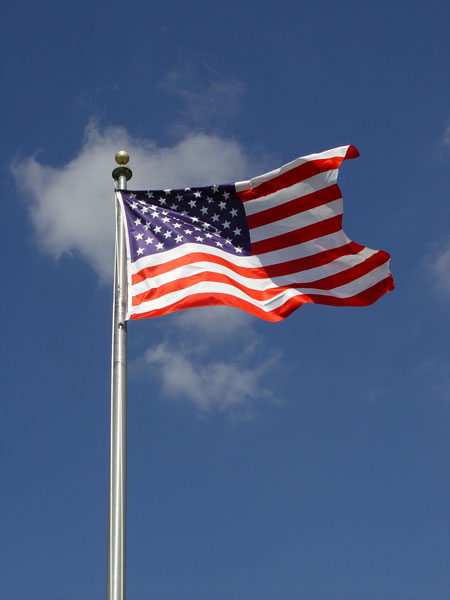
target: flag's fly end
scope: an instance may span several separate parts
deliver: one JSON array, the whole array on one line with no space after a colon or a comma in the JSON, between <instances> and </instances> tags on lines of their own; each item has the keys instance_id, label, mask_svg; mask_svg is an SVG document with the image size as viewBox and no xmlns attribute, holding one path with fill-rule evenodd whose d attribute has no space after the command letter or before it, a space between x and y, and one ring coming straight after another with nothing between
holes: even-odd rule
<instances>
[{"instance_id":1,"label":"flag's fly end","mask_svg":"<svg viewBox=\"0 0 450 600\"><path fill-rule=\"evenodd\" d=\"M345 156L345 159L351 159L356 158L360 156L360 154L356 147L352 145L349 145Z\"/></svg>"}]
</instances>

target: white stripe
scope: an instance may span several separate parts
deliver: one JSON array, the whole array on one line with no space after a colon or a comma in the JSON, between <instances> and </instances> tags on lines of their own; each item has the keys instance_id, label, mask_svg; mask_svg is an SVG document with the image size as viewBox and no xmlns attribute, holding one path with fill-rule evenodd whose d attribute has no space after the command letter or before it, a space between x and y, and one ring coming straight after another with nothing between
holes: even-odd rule
<instances>
[{"instance_id":1,"label":"white stripe","mask_svg":"<svg viewBox=\"0 0 450 600\"><path fill-rule=\"evenodd\" d=\"M327 264L287 275L270 278L257 278L240 274L226 266L206 261L200 261L174 269L163 274L148 278L132 286L132 295L136 296L150 290L156 290L163 285L204 272L222 274L248 288L261 291L280 286L288 286L298 282L306 284L330 276L335 275L363 262L373 255L378 251L366 248L358 254L343 256Z\"/></svg>"},{"instance_id":2,"label":"white stripe","mask_svg":"<svg viewBox=\"0 0 450 600\"><path fill-rule=\"evenodd\" d=\"M349 146L344 146L316 154L313 154L298 158L284 165L279 168L246 181L237 182L235 183L236 191L244 191L256 187L261 184L287 172L300 165L315 160L339 157L345 157Z\"/></svg>"},{"instance_id":3,"label":"white stripe","mask_svg":"<svg viewBox=\"0 0 450 600\"><path fill-rule=\"evenodd\" d=\"M134 314L138 315L146 312L169 307L179 301L194 294L204 293L213 294L227 294L242 299L267 312L282 305L290 298L296 295L315 295L330 296L340 298L351 298L387 277L389 273L387 262L368 274L356 280L332 290L310 289L301 290L293 289L285 290L273 298L262 301L255 300L242 291L232 285L215 282L201 282L188 287L167 294L152 301L147 301L136 307L130 307L130 315Z\"/></svg>"},{"instance_id":4,"label":"white stripe","mask_svg":"<svg viewBox=\"0 0 450 600\"><path fill-rule=\"evenodd\" d=\"M167 308L176 303L194 294L208 293L212 295L217 294L226 294L246 301L253 305L258 307L267 312L283 304L290 297L301 294L301 292L291 289L282 292L273 298L263 301L258 301L251 298L244 292L231 285L220 283L200 282L190 287L170 293L154 301L147 302L135 307L131 307L130 315L136 315L163 308Z\"/></svg>"},{"instance_id":5,"label":"white stripe","mask_svg":"<svg viewBox=\"0 0 450 600\"><path fill-rule=\"evenodd\" d=\"M279 250L268 252L258 256L237 256L224 252L217 248L198 244L187 244L156 255L152 255L138 259L136 262L129 264L129 274L135 274L145 268L167 263L178 258L184 257L192 253L197 253L208 254L220 257L229 262L243 268L257 268L263 266L268 266L282 263L287 261L304 258L328 250L332 250L348 244L350 240L341 229L339 232L327 235L304 243Z\"/></svg>"},{"instance_id":6,"label":"white stripe","mask_svg":"<svg viewBox=\"0 0 450 600\"><path fill-rule=\"evenodd\" d=\"M292 232L307 226L329 219L343 213L343 203L342 198L297 214L250 230L250 240L252 243L268 239L280 235Z\"/></svg>"},{"instance_id":7,"label":"white stripe","mask_svg":"<svg viewBox=\"0 0 450 600\"><path fill-rule=\"evenodd\" d=\"M263 266L267 266L286 262L292 260L304 258L328 250L332 250L348 244L350 240L342 230L335 233L326 235L304 243L278 250L264 253L259 255L259 264Z\"/></svg>"},{"instance_id":8,"label":"white stripe","mask_svg":"<svg viewBox=\"0 0 450 600\"><path fill-rule=\"evenodd\" d=\"M322 172L310 178L267 195L247 201L243 203L246 215L251 215L283 204L290 201L321 190L335 184L337 180L338 169Z\"/></svg>"},{"instance_id":9,"label":"white stripe","mask_svg":"<svg viewBox=\"0 0 450 600\"><path fill-rule=\"evenodd\" d=\"M130 265L132 274L137 273L144 268L164 264L171 261L193 253L198 253L209 254L220 257L233 263L240 266L247 267L245 266L258 267L262 265L257 256L238 256L224 251L217 247L214 247L199 243L187 243L162 252L140 258Z\"/></svg>"}]
</instances>

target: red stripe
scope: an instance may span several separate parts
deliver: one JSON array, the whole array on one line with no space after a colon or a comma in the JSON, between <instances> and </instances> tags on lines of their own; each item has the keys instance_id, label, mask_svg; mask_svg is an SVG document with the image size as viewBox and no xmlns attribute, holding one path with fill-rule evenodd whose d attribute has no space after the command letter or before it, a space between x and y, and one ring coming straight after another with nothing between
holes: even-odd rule
<instances>
[{"instance_id":1,"label":"red stripe","mask_svg":"<svg viewBox=\"0 0 450 600\"><path fill-rule=\"evenodd\" d=\"M216 283L222 283L230 285L245 293L249 297L260 302L269 300L283 291L288 289L293 286L282 286L272 287L266 290L257 290L249 288L227 275L204 270L200 272L190 276L177 279L133 296L132 301L132 306L137 306L145 302L155 300L168 294L174 292L191 287L201 282Z\"/></svg>"},{"instance_id":2,"label":"red stripe","mask_svg":"<svg viewBox=\"0 0 450 600\"><path fill-rule=\"evenodd\" d=\"M251 189L239 192L240 199L244 202L263 196L270 194L316 175L320 173L339 168L343 160L359 157L359 153L354 146L349 146L346 153L345 157L335 157L324 159L318 159L309 161L291 169L288 171L272 178Z\"/></svg>"},{"instance_id":3,"label":"red stripe","mask_svg":"<svg viewBox=\"0 0 450 600\"><path fill-rule=\"evenodd\" d=\"M178 268L199 262L207 262L224 266L236 273L244 277L257 279L277 277L294 273L324 265L346 255L355 255L365 248L355 242L351 242L347 244L333 249L325 250L312 255L276 264L258 267L241 267L224 258L215 255L203 253L191 253L164 263L145 268L137 273L132 275L132 285L135 285L149 278L155 277L171 271Z\"/></svg>"},{"instance_id":4,"label":"red stripe","mask_svg":"<svg viewBox=\"0 0 450 600\"><path fill-rule=\"evenodd\" d=\"M247 222L249 229L251 229L269 224L274 222L331 202L341 198L342 195L337 183L328 187L297 198L280 205L251 215L247 215Z\"/></svg>"},{"instance_id":5,"label":"red stripe","mask_svg":"<svg viewBox=\"0 0 450 600\"><path fill-rule=\"evenodd\" d=\"M240 199L244 202L268 195L295 184L326 171L338 169L344 159L343 157L332 157L334 158L312 160L293 168L286 172L260 184L254 188L239 192Z\"/></svg>"},{"instance_id":6,"label":"red stripe","mask_svg":"<svg viewBox=\"0 0 450 600\"><path fill-rule=\"evenodd\" d=\"M366 306L372 304L386 293L394 289L395 285L391 274L389 276L370 287L364 290L355 296L347 298L339 298L332 296L325 296L312 294L308 295L311 302L327 305L340 306Z\"/></svg>"},{"instance_id":7,"label":"red stripe","mask_svg":"<svg viewBox=\"0 0 450 600\"><path fill-rule=\"evenodd\" d=\"M130 320L161 316L185 309L206 306L220 306L224 305L238 308L265 320L273 322L279 321L285 318L304 303L312 301L308 297L299 295L291 299L279 308L273 311L267 312L256 306L246 301L228 294L214 293L203 293L199 294L193 294L171 305L144 313L131 315Z\"/></svg>"},{"instance_id":8,"label":"red stripe","mask_svg":"<svg viewBox=\"0 0 450 600\"><path fill-rule=\"evenodd\" d=\"M211 293L194 294L171 305L144 313L131 315L129 319L134 320L165 315L184 309L196 307L225 305L238 308L265 320L273 322L279 321L287 317L298 308L308 302L340 306L366 306L372 304L384 294L395 287L391 275L370 288L353 297L343 299L330 296L310 295L298 295L290 299L277 309L267 312L246 301L227 294Z\"/></svg>"},{"instance_id":9,"label":"red stripe","mask_svg":"<svg viewBox=\"0 0 450 600\"><path fill-rule=\"evenodd\" d=\"M314 288L316 289L331 290L351 282L365 275L390 260L390 255L383 251L378 251L378 252L365 260L349 268L334 274L309 283L291 284L292 287L300 287L303 289Z\"/></svg>"},{"instance_id":10,"label":"red stripe","mask_svg":"<svg viewBox=\"0 0 450 600\"><path fill-rule=\"evenodd\" d=\"M270 278L297 273L303 270L314 268L324 265L346 255L354 255L359 253L365 247L354 242L333 249L325 250L315 254L301 258L292 260L277 264L265 266L265 271Z\"/></svg>"},{"instance_id":11,"label":"red stripe","mask_svg":"<svg viewBox=\"0 0 450 600\"><path fill-rule=\"evenodd\" d=\"M251 255L257 255L282 249L287 247L297 245L327 235L334 233L342 229L342 215L337 215L332 218L323 220L293 231L256 242L251 243Z\"/></svg>"},{"instance_id":12,"label":"red stripe","mask_svg":"<svg viewBox=\"0 0 450 600\"><path fill-rule=\"evenodd\" d=\"M307 288L329 290L349 283L363 276L388 261L390 256L380 250L378 253L360 264L328 277L305 283L301 282L293 282L288 285L279 286L275 284L266 290L255 290L237 281L228 275L204 270L198 273L171 281L133 296L132 305L137 306L145 302L152 301L171 293L189 288L201 282L228 284L243 292L249 297L260 302L266 301L289 289L302 289Z\"/></svg>"},{"instance_id":13,"label":"red stripe","mask_svg":"<svg viewBox=\"0 0 450 600\"><path fill-rule=\"evenodd\" d=\"M222 265L243 276L255 278L265 278L266 274L263 267L247 268L238 266L224 258L215 255L204 253L194 252L160 264L144 268L137 273L132 275L132 286L149 278L155 277L181 267L199 262L207 262Z\"/></svg>"}]
</instances>

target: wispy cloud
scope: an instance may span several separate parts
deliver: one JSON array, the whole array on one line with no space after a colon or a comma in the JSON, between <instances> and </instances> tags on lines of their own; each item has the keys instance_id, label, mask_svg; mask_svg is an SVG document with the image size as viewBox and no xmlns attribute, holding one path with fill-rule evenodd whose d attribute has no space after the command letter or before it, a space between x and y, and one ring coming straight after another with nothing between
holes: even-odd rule
<instances>
[{"instance_id":1,"label":"wispy cloud","mask_svg":"<svg viewBox=\"0 0 450 600\"><path fill-rule=\"evenodd\" d=\"M176 314L173 319L173 327L176 328L180 339L184 339L191 340L195 335L197 345L202 342L213 343L217 346L241 336L245 333L246 342L245 347L247 351L250 346L254 346L256 342L255 334L252 327L255 318L247 313L235 308L225 307L205 307L183 311Z\"/></svg>"},{"instance_id":2,"label":"wispy cloud","mask_svg":"<svg viewBox=\"0 0 450 600\"><path fill-rule=\"evenodd\" d=\"M433 285L435 290L440 297L446 300L450 297L450 232L447 238L435 241L430 251L425 257L421 264L422 272L424 272L426 277ZM450 121L446 127L442 136L439 141L440 151L440 155L446 157L450 146ZM444 152L441 151L444 147Z\"/></svg>"},{"instance_id":3,"label":"wispy cloud","mask_svg":"<svg viewBox=\"0 0 450 600\"><path fill-rule=\"evenodd\" d=\"M190 406L199 417L206 418L219 414L232 421L247 422L255 419L264 405L275 405L283 402L282 392L277 388L283 366L282 354L278 348L267 346L261 336L257 333L256 318L242 311L228 307L204 307L180 312L170 316L164 326L159 319L154 323L158 328L158 343L140 354L143 358L139 358L130 365L131 376L138 379L142 377L151 379L153 389L157 386L161 400Z\"/></svg>"},{"instance_id":4,"label":"wispy cloud","mask_svg":"<svg viewBox=\"0 0 450 600\"><path fill-rule=\"evenodd\" d=\"M182 102L181 118L184 124L188 123L195 126L201 124L202 126L209 125L219 116L222 123L225 118L235 115L240 109L245 91L245 84L238 80L225 78L204 61L197 61L196 66L191 62L185 62L177 68L170 71L166 74L160 83L160 89L178 97Z\"/></svg>"},{"instance_id":5,"label":"wispy cloud","mask_svg":"<svg viewBox=\"0 0 450 600\"><path fill-rule=\"evenodd\" d=\"M445 130L441 140L443 146L449 148L450 146L450 122L449 122Z\"/></svg>"},{"instance_id":6,"label":"wispy cloud","mask_svg":"<svg viewBox=\"0 0 450 600\"><path fill-rule=\"evenodd\" d=\"M436 357L431 356L423 363L419 366L418 373L427 373L427 383L429 391L433 395L441 400L447 407L450 403L450 364L447 360L443 360L442 357L434 356Z\"/></svg>"},{"instance_id":7,"label":"wispy cloud","mask_svg":"<svg viewBox=\"0 0 450 600\"><path fill-rule=\"evenodd\" d=\"M163 343L148 350L145 355L146 363L152 367L150 372L158 379L165 398L189 403L194 406L198 415L205 417L217 412L224 413L233 420L247 421L256 417L258 404L270 402L275 403L280 401L266 380L272 370L277 368L279 357L276 353L256 365L243 364L241 360L219 360L208 357L206 352L192 354L176 346Z\"/></svg>"},{"instance_id":8,"label":"wispy cloud","mask_svg":"<svg viewBox=\"0 0 450 600\"><path fill-rule=\"evenodd\" d=\"M134 138L122 127L109 127L102 129L94 121L87 126L79 153L71 161L59 168L44 164L35 156L16 161L12 167L16 183L28 201L30 217L35 229L37 243L42 250L57 258L66 253L79 255L90 264L104 281L110 279L112 271L114 217L113 212L113 184L111 176L116 151L124 147L131 155L130 165L134 173L129 185L131 189L178 187L228 182L248 178L259 171L243 148L238 142L218 136L199 133L188 133L171 147L163 147L150 140Z\"/></svg>"},{"instance_id":9,"label":"wispy cloud","mask_svg":"<svg viewBox=\"0 0 450 600\"><path fill-rule=\"evenodd\" d=\"M424 264L427 270L429 276L432 280L438 293L446 298L450 298L450 235L446 241L436 248L433 252L429 254Z\"/></svg>"}]
</instances>

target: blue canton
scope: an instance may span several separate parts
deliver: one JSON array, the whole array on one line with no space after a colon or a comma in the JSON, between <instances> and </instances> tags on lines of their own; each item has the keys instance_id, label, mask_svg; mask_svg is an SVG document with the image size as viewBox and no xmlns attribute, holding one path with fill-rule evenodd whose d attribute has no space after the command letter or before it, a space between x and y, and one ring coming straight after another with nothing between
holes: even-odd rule
<instances>
[{"instance_id":1,"label":"blue canton","mask_svg":"<svg viewBox=\"0 0 450 600\"><path fill-rule=\"evenodd\" d=\"M220 249L231 254L246 256L250 255L250 238L245 213L242 202L236 194L234 185L209 186L211 187L189 188L181 190L125 191L121 192L125 209L129 239L130 253L132 262L142 257L163 252L187 243L198 243Z\"/></svg>"}]
</instances>

